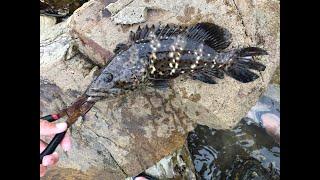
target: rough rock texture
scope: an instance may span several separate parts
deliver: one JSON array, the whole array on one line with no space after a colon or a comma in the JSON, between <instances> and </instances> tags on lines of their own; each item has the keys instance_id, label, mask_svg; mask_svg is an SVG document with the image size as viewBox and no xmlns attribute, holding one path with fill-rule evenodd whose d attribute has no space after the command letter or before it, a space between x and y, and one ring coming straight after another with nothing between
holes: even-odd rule
<instances>
[{"instance_id":1,"label":"rough rock texture","mask_svg":"<svg viewBox=\"0 0 320 180\"><path fill-rule=\"evenodd\" d=\"M195 172L192 160L188 149L186 145L180 149L162 159L157 163L153 166L147 169L145 172L150 175L159 179L188 179L186 180L196 179L194 172Z\"/></svg>"},{"instance_id":2,"label":"rough rock texture","mask_svg":"<svg viewBox=\"0 0 320 180\"><path fill-rule=\"evenodd\" d=\"M49 29L56 24L56 20L57 21L55 17L51 17L45 16L40 15L40 34L42 34L42 32L47 32L48 30Z\"/></svg>"},{"instance_id":3,"label":"rough rock texture","mask_svg":"<svg viewBox=\"0 0 320 180\"><path fill-rule=\"evenodd\" d=\"M121 18L120 14L124 15L128 21L134 21L128 17L127 8L140 8L144 7L148 9L147 24L167 23L190 24L202 21L206 21L213 22L229 29L233 36L233 42L229 48L243 46L256 45L267 49L270 55L260 59L267 67L266 71L262 73L262 78L250 84L241 84L230 78L227 78L217 85L208 85L198 81L188 80L181 82L181 78L176 80L173 84L175 91L182 97L182 101L196 104L202 112L206 112L199 122L217 128L229 128L235 125L239 120L255 102L270 80L273 73L279 62L279 1L235 1L221 0L211 1L199 0L195 1L191 0L166 1L158 0L135 0L130 3L130 1L118 1L109 6L103 1L95 0L97 1L91 1L76 11L69 24L73 36L77 38L76 42L79 46L79 50L85 54L97 64L103 66L110 58L113 54L112 51L115 47L117 43L126 41L130 30L136 30L138 25L144 25L144 23L131 26L118 24L111 19L115 17ZM113 17L107 9L111 7L112 13L117 12ZM193 108L195 113L198 108ZM118 3L120 8L116 8Z\"/></svg>"},{"instance_id":4,"label":"rough rock texture","mask_svg":"<svg viewBox=\"0 0 320 180\"><path fill-rule=\"evenodd\" d=\"M150 167L165 156L182 147L188 131L192 130L196 123L207 125L219 129L231 128L243 117L264 90L279 62L279 1L270 1L264 0L254 1L218 0L214 1L206 0L139 0L127 1L126 5L114 3L111 7L107 5L112 1L91 0L76 11L66 22L58 24L41 36L40 46L41 78L41 112L45 114L54 112L69 104L86 89L96 71L105 64L113 55L112 51L118 42L126 42L129 30L135 30L138 26L146 23L131 25L121 25L121 19L126 19L129 24L145 21L149 24L161 22L166 23L191 24L202 21L213 22L229 29L233 36L233 42L230 48L240 46L257 45L268 50L270 55L260 60L267 65L266 71L262 73L263 78L248 84L241 84L230 78L226 78L217 85L211 85L200 82L182 78L176 79L167 91L150 88L133 92L119 98L98 102L87 115L84 123L78 122L74 125L72 134L74 147L68 157L63 153L59 163L59 168L52 169L47 178L62 178L67 168L78 173L77 177L81 179L87 179L88 175L96 177L110 177L106 179L123 179L127 176L132 176ZM147 9L143 21L128 16L133 8ZM119 21L115 22L117 17Z\"/></svg>"}]
</instances>

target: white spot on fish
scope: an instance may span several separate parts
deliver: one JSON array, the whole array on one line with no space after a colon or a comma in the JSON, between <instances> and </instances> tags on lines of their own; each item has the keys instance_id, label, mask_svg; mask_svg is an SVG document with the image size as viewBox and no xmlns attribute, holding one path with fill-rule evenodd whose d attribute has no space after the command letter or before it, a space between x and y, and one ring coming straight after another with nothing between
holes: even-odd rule
<instances>
[{"instance_id":1,"label":"white spot on fish","mask_svg":"<svg viewBox=\"0 0 320 180\"><path fill-rule=\"evenodd\" d=\"M173 64L171 63L169 63L170 68L173 68Z\"/></svg>"},{"instance_id":2,"label":"white spot on fish","mask_svg":"<svg viewBox=\"0 0 320 180\"><path fill-rule=\"evenodd\" d=\"M157 43L156 47L159 48L161 47L161 44L159 43Z\"/></svg>"},{"instance_id":3,"label":"white spot on fish","mask_svg":"<svg viewBox=\"0 0 320 180\"><path fill-rule=\"evenodd\" d=\"M200 56L198 56L197 55L196 60L200 60Z\"/></svg>"},{"instance_id":4,"label":"white spot on fish","mask_svg":"<svg viewBox=\"0 0 320 180\"><path fill-rule=\"evenodd\" d=\"M192 69L196 67L196 66L197 65L193 64L190 66Z\"/></svg>"},{"instance_id":5,"label":"white spot on fish","mask_svg":"<svg viewBox=\"0 0 320 180\"><path fill-rule=\"evenodd\" d=\"M185 71L181 71L181 74L185 73Z\"/></svg>"},{"instance_id":6,"label":"white spot on fish","mask_svg":"<svg viewBox=\"0 0 320 180\"><path fill-rule=\"evenodd\" d=\"M173 52L170 52L169 55L170 58L173 58L174 54Z\"/></svg>"},{"instance_id":7,"label":"white spot on fish","mask_svg":"<svg viewBox=\"0 0 320 180\"><path fill-rule=\"evenodd\" d=\"M157 59L157 57L155 53L153 53L155 52L151 53L150 58L153 59Z\"/></svg>"},{"instance_id":8,"label":"white spot on fish","mask_svg":"<svg viewBox=\"0 0 320 180\"><path fill-rule=\"evenodd\" d=\"M170 73L170 75L174 74L176 70L174 69L172 69Z\"/></svg>"},{"instance_id":9,"label":"white spot on fish","mask_svg":"<svg viewBox=\"0 0 320 180\"><path fill-rule=\"evenodd\" d=\"M215 66L214 63L211 67L212 68L216 67Z\"/></svg>"},{"instance_id":10,"label":"white spot on fish","mask_svg":"<svg viewBox=\"0 0 320 180\"><path fill-rule=\"evenodd\" d=\"M163 72L161 71L159 71L159 75L163 75Z\"/></svg>"},{"instance_id":11,"label":"white spot on fish","mask_svg":"<svg viewBox=\"0 0 320 180\"><path fill-rule=\"evenodd\" d=\"M175 51L175 46L173 45L171 45L170 48L172 51Z\"/></svg>"},{"instance_id":12,"label":"white spot on fish","mask_svg":"<svg viewBox=\"0 0 320 180\"><path fill-rule=\"evenodd\" d=\"M157 70L156 69L153 65L149 68L151 68L151 74L155 74L153 73Z\"/></svg>"},{"instance_id":13,"label":"white spot on fish","mask_svg":"<svg viewBox=\"0 0 320 180\"><path fill-rule=\"evenodd\" d=\"M212 55L210 54L206 55L209 57Z\"/></svg>"},{"instance_id":14,"label":"white spot on fish","mask_svg":"<svg viewBox=\"0 0 320 180\"><path fill-rule=\"evenodd\" d=\"M177 63L175 63L175 69L177 69L179 64Z\"/></svg>"},{"instance_id":15,"label":"white spot on fish","mask_svg":"<svg viewBox=\"0 0 320 180\"><path fill-rule=\"evenodd\" d=\"M188 54L192 53L190 52L192 51L188 51Z\"/></svg>"},{"instance_id":16,"label":"white spot on fish","mask_svg":"<svg viewBox=\"0 0 320 180\"><path fill-rule=\"evenodd\" d=\"M207 66L207 63L203 64L206 66Z\"/></svg>"}]
</instances>

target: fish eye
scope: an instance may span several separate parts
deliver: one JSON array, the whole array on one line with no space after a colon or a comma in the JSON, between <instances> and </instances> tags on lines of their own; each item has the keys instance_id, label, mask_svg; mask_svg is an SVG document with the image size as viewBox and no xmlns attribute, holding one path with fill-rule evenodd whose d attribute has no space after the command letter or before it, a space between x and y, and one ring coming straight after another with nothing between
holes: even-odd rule
<instances>
[{"instance_id":1,"label":"fish eye","mask_svg":"<svg viewBox=\"0 0 320 180\"><path fill-rule=\"evenodd\" d=\"M113 75L110 73L104 73L104 79L102 79L106 82L111 82L113 79Z\"/></svg>"}]
</instances>

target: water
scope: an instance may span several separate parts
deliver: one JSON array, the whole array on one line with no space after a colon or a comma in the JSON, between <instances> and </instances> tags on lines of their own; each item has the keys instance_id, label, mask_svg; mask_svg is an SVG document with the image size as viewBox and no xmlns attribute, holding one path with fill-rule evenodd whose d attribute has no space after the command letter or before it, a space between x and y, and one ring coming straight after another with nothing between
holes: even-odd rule
<instances>
[{"instance_id":1,"label":"water","mask_svg":"<svg viewBox=\"0 0 320 180\"><path fill-rule=\"evenodd\" d=\"M243 118L237 126L231 130L217 130L204 126L198 125L195 130L188 135L188 147L194 166L197 179L211 180L212 179L237 179L241 180L254 179L280 179L280 96L280 87L277 85L270 85L267 90L254 107L248 112L247 117ZM271 121L274 123L263 123L262 118L263 114L271 114L276 118ZM279 134L273 135L270 130L270 127L274 130L279 130ZM277 124L277 126L271 126L270 124ZM269 132L265 129L269 127Z\"/></svg>"},{"instance_id":2,"label":"water","mask_svg":"<svg viewBox=\"0 0 320 180\"><path fill-rule=\"evenodd\" d=\"M227 131L225 130L216 130L200 125L192 132L188 135L188 146L195 169L197 179L211 180L212 179L239 179L243 180L248 179L280 179L280 145L277 144L272 137L268 135L262 127L260 127L253 123L248 123L244 118L235 129Z\"/></svg>"}]
</instances>

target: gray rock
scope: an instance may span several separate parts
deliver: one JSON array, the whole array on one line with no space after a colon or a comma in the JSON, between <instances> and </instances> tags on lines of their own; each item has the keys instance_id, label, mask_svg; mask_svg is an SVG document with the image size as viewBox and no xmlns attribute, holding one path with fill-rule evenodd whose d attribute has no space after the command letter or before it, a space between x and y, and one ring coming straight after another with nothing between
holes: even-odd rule
<instances>
[{"instance_id":1,"label":"gray rock","mask_svg":"<svg viewBox=\"0 0 320 180\"><path fill-rule=\"evenodd\" d=\"M114 3L111 3L106 6L106 7L110 12L113 15L117 14L118 12L124 8L134 0L118 0Z\"/></svg>"},{"instance_id":2,"label":"gray rock","mask_svg":"<svg viewBox=\"0 0 320 180\"><path fill-rule=\"evenodd\" d=\"M118 24L127 24L131 25L132 24L141 23L146 21L147 11L146 7L125 7L125 8L115 15L112 18L113 21Z\"/></svg>"},{"instance_id":3,"label":"gray rock","mask_svg":"<svg viewBox=\"0 0 320 180\"><path fill-rule=\"evenodd\" d=\"M117 25L105 11L109 1L91 0L80 8L64 23L55 25L50 32L45 33L41 38L40 44L41 74L42 83L51 86L42 86L41 105L41 110L43 114L51 113L71 104L86 88L92 80L95 73L100 67L104 66L113 55L112 51L118 42L126 42L129 30L135 30L138 25L150 24L159 22L166 23L191 24L201 21L214 22L230 30L233 35L233 42L230 48L240 46L257 45L268 50L270 56L259 59L268 67L262 74L263 78L249 84L241 84L228 77L217 85L211 85L189 79L179 78L173 81L171 87L164 91L151 88L141 89L118 98L99 102L93 108L86 116L84 123L78 122L73 126L72 136L74 145L69 157L62 156L58 168L51 171L48 175L64 174L65 170L70 169L75 172L79 172L76 176L82 179L86 179L90 173L97 177L98 172L104 172L105 177L119 177L111 179L122 179L126 176L133 176L152 166L161 159L183 146L188 132L193 129L196 123L203 124L218 129L226 129L234 127L237 123L255 103L268 84L275 69L279 63L279 2L262 0L257 2L241 1L212 1L206 0L170 1L143 1L135 0L116 11L115 15L128 14L128 8L143 7L148 9L146 18L147 22L131 26Z\"/></svg>"},{"instance_id":4,"label":"gray rock","mask_svg":"<svg viewBox=\"0 0 320 180\"><path fill-rule=\"evenodd\" d=\"M157 163L153 166L149 168L145 171L148 175L151 175L159 179L187 179L191 180L192 179L196 179L194 172L194 168L192 160L189 152L186 146L182 146L184 147L180 149L162 159Z\"/></svg>"},{"instance_id":5,"label":"gray rock","mask_svg":"<svg viewBox=\"0 0 320 180\"><path fill-rule=\"evenodd\" d=\"M56 18L54 17L44 16L40 15L40 34L41 34L45 32L50 31L50 27L54 26L56 23Z\"/></svg>"}]
</instances>

